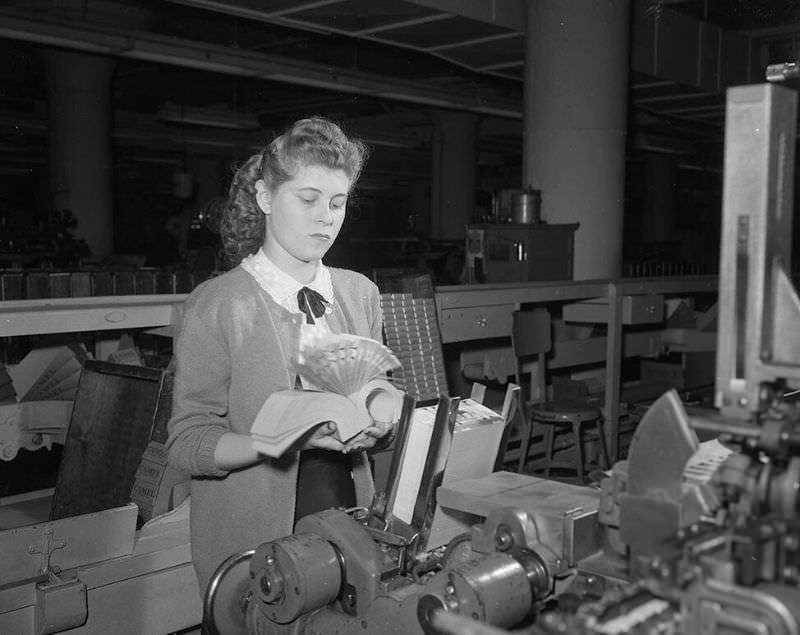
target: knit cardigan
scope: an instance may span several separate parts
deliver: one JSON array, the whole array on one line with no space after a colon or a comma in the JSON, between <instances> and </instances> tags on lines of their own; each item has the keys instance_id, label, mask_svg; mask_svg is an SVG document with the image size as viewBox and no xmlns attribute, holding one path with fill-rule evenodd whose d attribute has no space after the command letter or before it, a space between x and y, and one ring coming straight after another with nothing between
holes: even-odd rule
<instances>
[{"instance_id":1,"label":"knit cardigan","mask_svg":"<svg viewBox=\"0 0 800 635\"><path fill-rule=\"evenodd\" d=\"M271 392L295 387L286 362L299 347L301 314L293 314L274 302L250 274L239 267L199 285L187 298L175 344L175 375L172 416L168 424L169 436L167 446L171 463L191 474L191 542L193 561L202 594L217 566L229 556L292 533L299 451L291 451L276 459L266 458L251 466L227 472L216 468L213 457L219 438L228 431L247 435L258 412ZM335 297L331 313L325 317L332 330L382 340L382 316L378 289L368 278L354 271L330 268ZM368 505L375 491L365 451L352 454L357 505Z\"/></svg>"}]
</instances>

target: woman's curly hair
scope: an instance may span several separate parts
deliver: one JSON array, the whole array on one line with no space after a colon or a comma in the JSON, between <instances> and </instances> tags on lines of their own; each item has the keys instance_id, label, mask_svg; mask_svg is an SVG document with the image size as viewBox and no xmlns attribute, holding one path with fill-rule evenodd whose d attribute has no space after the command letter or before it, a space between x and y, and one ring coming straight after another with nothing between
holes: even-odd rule
<instances>
[{"instance_id":1,"label":"woman's curly hair","mask_svg":"<svg viewBox=\"0 0 800 635\"><path fill-rule=\"evenodd\" d=\"M262 246L266 229L266 218L256 202L256 182L260 179L264 180L268 189L273 192L281 185L296 176L300 168L311 165L344 170L353 186L358 179L368 154L367 146L359 140L348 138L338 125L323 117L313 117L296 121L287 131L273 140L260 152L250 157L235 173L229 189L228 201L220 226L220 232L226 259L231 266L236 266L245 257L255 252Z\"/></svg>"}]
</instances>

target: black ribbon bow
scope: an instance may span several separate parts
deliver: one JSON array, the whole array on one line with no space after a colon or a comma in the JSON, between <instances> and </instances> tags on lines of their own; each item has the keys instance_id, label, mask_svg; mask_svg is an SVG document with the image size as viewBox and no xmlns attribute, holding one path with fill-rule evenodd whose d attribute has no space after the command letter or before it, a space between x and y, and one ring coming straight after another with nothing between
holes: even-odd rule
<instances>
[{"instance_id":1,"label":"black ribbon bow","mask_svg":"<svg viewBox=\"0 0 800 635\"><path fill-rule=\"evenodd\" d=\"M302 287L297 294L297 299L299 308L306 316L306 324L315 324L315 319L324 315L326 311L326 304L322 295L316 291L307 287Z\"/></svg>"}]
</instances>

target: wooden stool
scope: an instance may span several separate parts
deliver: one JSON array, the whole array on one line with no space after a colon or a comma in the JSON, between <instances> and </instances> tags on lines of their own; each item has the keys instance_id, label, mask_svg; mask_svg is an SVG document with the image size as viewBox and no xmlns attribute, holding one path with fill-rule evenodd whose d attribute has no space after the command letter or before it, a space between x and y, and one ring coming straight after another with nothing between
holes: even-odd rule
<instances>
[{"instance_id":1,"label":"wooden stool","mask_svg":"<svg viewBox=\"0 0 800 635\"><path fill-rule=\"evenodd\" d=\"M603 418L600 409L584 403L565 401L533 404L528 406L528 413L532 422L541 426L544 432L545 457L541 466L549 478L552 469L568 469L575 470L578 484L585 484L585 471L586 465L584 456L582 432L584 425L595 425L601 450L602 469L609 469L610 463L604 431ZM557 428L571 428L574 445L573 461L563 460L557 461L553 458Z\"/></svg>"}]
</instances>

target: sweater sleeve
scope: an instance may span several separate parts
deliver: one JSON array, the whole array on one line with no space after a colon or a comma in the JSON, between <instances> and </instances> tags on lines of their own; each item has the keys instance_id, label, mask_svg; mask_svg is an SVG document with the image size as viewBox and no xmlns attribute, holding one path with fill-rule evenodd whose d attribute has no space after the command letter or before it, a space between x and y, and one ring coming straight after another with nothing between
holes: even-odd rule
<instances>
[{"instance_id":1,"label":"sweater sleeve","mask_svg":"<svg viewBox=\"0 0 800 635\"><path fill-rule=\"evenodd\" d=\"M194 304L186 307L180 331L175 344L175 376L172 413L168 426L167 448L170 462L194 476L225 476L227 472L216 467L214 456L219 438L231 429L228 420L228 388L230 383L231 365L227 347L216 328L210 327Z\"/></svg>"},{"instance_id":2,"label":"sweater sleeve","mask_svg":"<svg viewBox=\"0 0 800 635\"><path fill-rule=\"evenodd\" d=\"M383 315L380 298L380 294L377 286L371 283L370 292L368 296L369 308L371 319L370 326L371 332L370 337L375 340L383 343Z\"/></svg>"}]
</instances>

